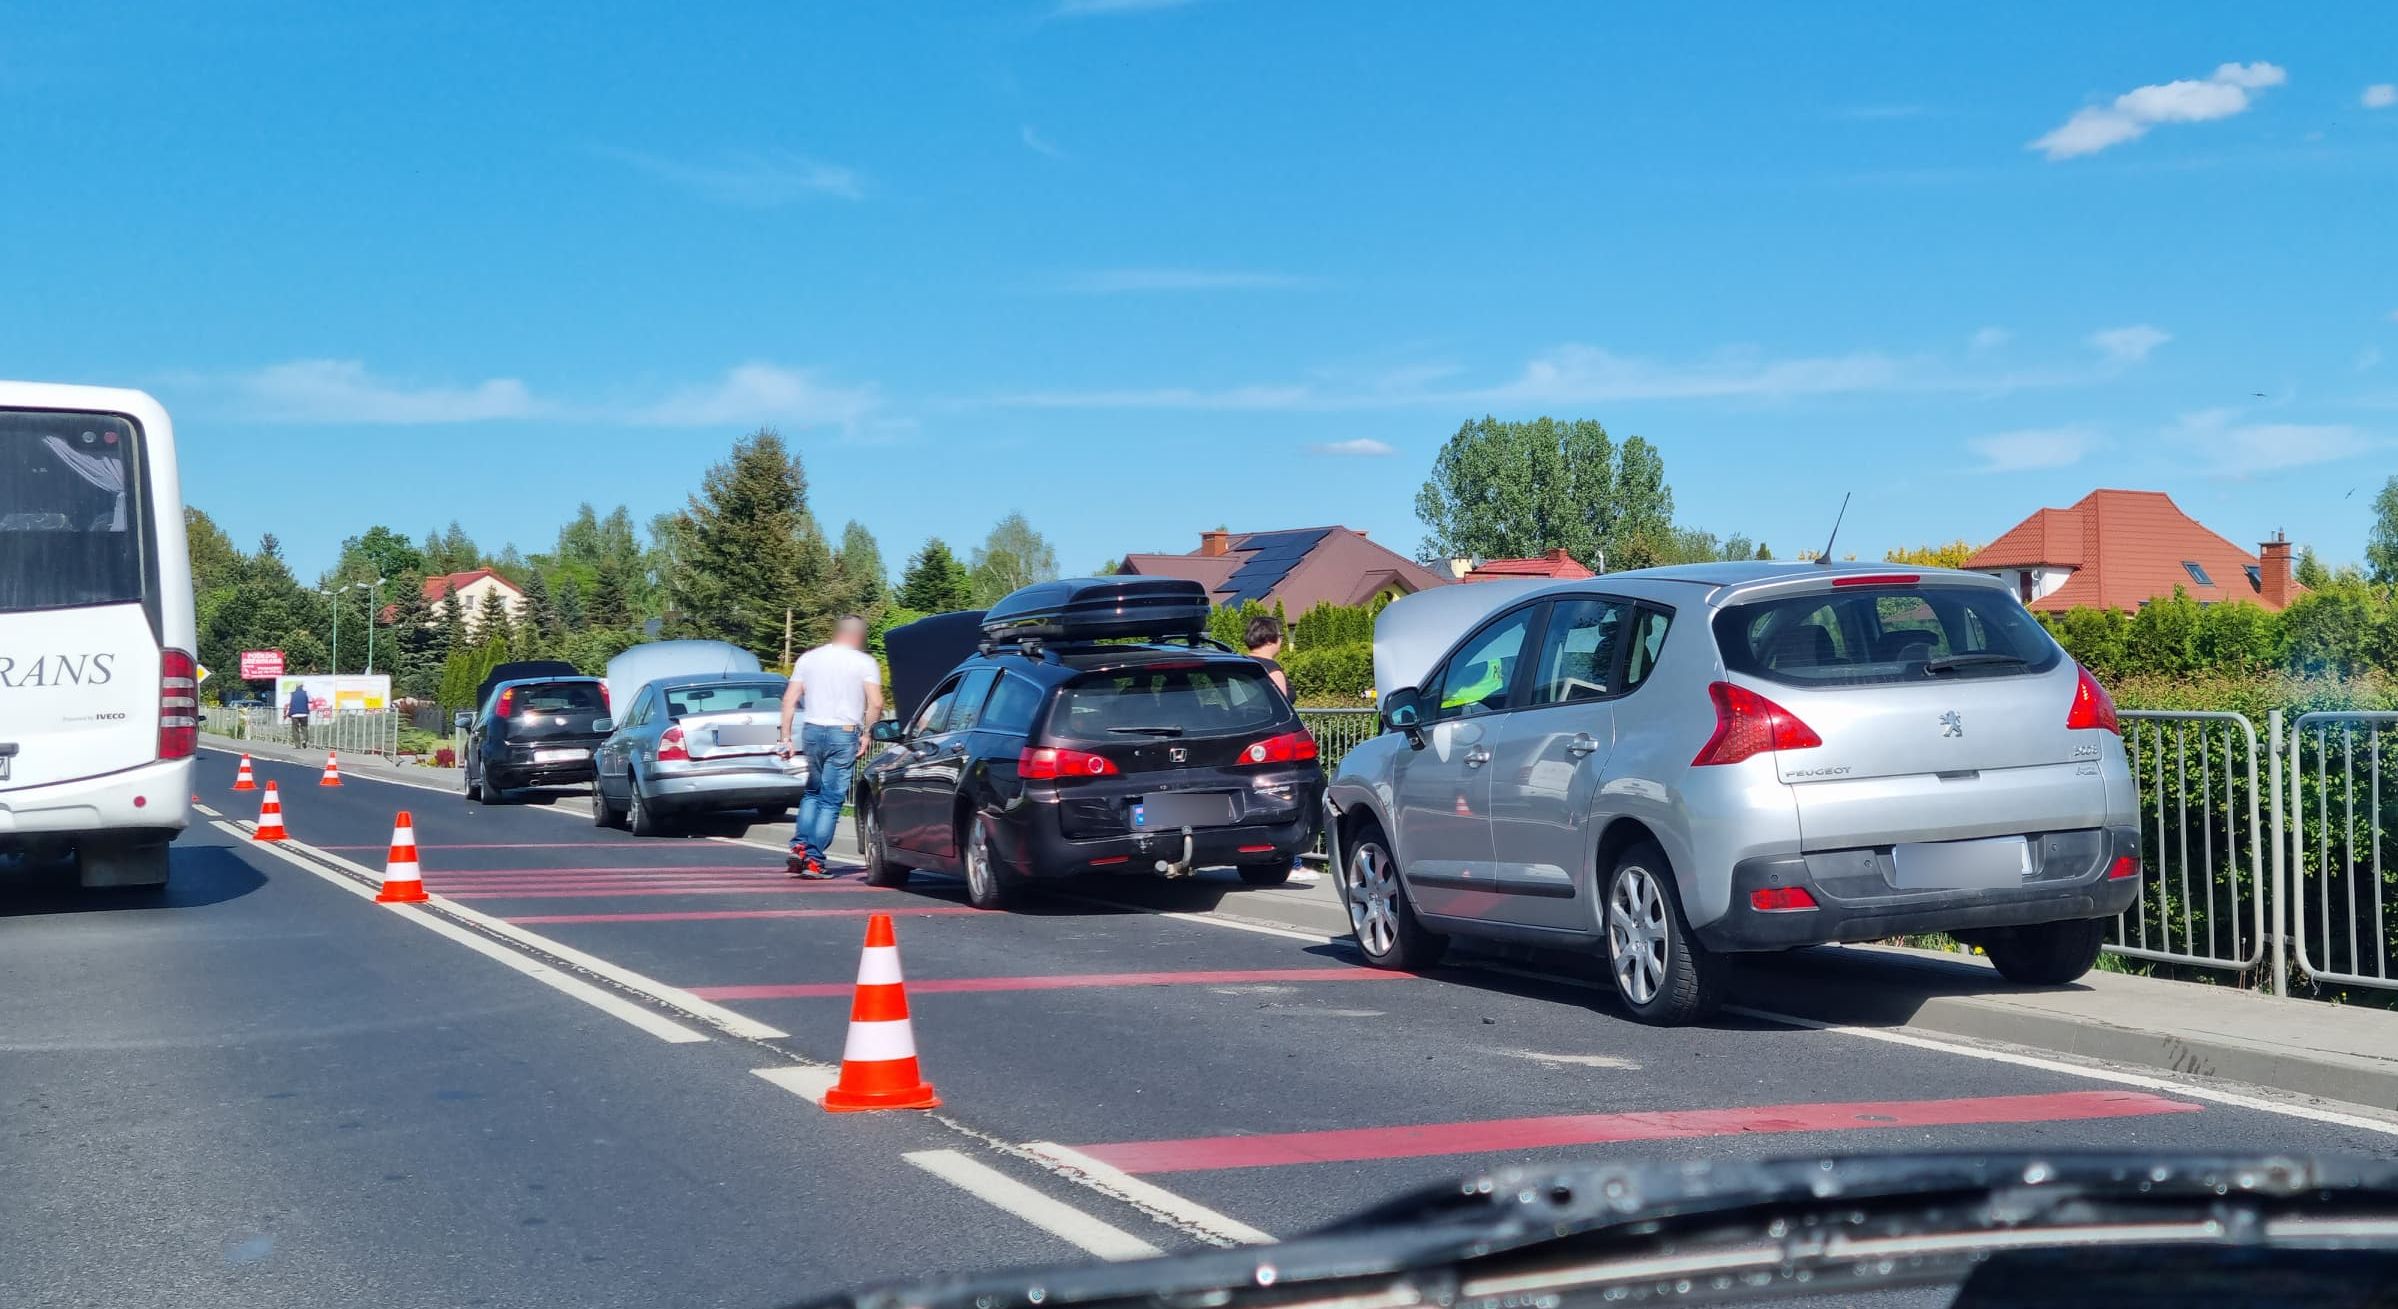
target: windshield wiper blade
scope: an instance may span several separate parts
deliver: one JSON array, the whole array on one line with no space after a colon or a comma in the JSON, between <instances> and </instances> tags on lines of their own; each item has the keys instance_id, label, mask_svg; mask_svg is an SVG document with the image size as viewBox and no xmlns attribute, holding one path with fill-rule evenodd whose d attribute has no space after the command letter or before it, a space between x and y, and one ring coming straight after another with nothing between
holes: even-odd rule
<instances>
[{"instance_id":1,"label":"windshield wiper blade","mask_svg":"<svg viewBox=\"0 0 2398 1309\"><path fill-rule=\"evenodd\" d=\"M1110 734L1144 735L1158 737L1179 737L1185 734L1183 728L1166 726L1157 727L1124 727L1107 729Z\"/></svg>"},{"instance_id":2,"label":"windshield wiper blade","mask_svg":"<svg viewBox=\"0 0 2398 1309\"><path fill-rule=\"evenodd\" d=\"M1994 652L1975 652L1952 655L1925 661L1924 668L1927 673L1935 674L1969 667L2028 664L2030 660L2018 655Z\"/></svg>"}]
</instances>

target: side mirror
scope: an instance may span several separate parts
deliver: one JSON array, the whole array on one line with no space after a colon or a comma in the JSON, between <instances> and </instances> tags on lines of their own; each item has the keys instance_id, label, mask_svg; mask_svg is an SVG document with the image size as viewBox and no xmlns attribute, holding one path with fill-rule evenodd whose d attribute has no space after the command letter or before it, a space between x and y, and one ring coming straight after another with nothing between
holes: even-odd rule
<instances>
[{"instance_id":1,"label":"side mirror","mask_svg":"<svg viewBox=\"0 0 2398 1309\"><path fill-rule=\"evenodd\" d=\"M876 743L891 744L903 741L905 734L905 726L895 719L882 719L872 724L869 730L870 739Z\"/></svg>"},{"instance_id":2,"label":"side mirror","mask_svg":"<svg viewBox=\"0 0 2398 1309\"><path fill-rule=\"evenodd\" d=\"M603 717L594 721L591 730L604 735L612 733L616 725L612 718Z\"/></svg>"},{"instance_id":3,"label":"side mirror","mask_svg":"<svg viewBox=\"0 0 2398 1309\"><path fill-rule=\"evenodd\" d=\"M469 711L458 711L454 716L454 728L461 730L467 730L471 728L473 720L473 714Z\"/></svg>"},{"instance_id":4,"label":"side mirror","mask_svg":"<svg viewBox=\"0 0 2398 1309\"><path fill-rule=\"evenodd\" d=\"M1388 729L1404 732L1418 748L1423 744L1421 732L1422 720L1421 694L1419 688L1407 687L1394 690L1382 700L1381 710L1383 719Z\"/></svg>"}]
</instances>

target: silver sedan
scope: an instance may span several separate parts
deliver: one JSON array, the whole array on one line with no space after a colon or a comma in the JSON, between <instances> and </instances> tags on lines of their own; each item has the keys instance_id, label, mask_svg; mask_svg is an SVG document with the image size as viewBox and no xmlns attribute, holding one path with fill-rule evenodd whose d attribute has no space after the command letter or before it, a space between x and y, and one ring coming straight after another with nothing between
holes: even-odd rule
<instances>
[{"instance_id":1,"label":"silver sedan","mask_svg":"<svg viewBox=\"0 0 2398 1309\"><path fill-rule=\"evenodd\" d=\"M810 780L805 756L785 758L775 754L785 679L769 673L723 673L663 678L644 684L620 718L603 722L608 735L595 752L594 822L601 827L628 826L636 836L663 835L680 819L705 813L753 809L773 818L799 802Z\"/></svg>"}]
</instances>

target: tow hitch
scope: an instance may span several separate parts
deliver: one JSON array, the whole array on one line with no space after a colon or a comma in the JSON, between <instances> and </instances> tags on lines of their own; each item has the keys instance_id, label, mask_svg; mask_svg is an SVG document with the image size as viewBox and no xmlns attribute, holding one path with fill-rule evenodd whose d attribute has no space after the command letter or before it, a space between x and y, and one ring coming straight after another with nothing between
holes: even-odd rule
<instances>
[{"instance_id":1,"label":"tow hitch","mask_svg":"<svg viewBox=\"0 0 2398 1309\"><path fill-rule=\"evenodd\" d=\"M1155 866L1158 872L1170 878L1190 876L1195 872L1192 862L1195 852L1195 841L1192 827L1186 826L1181 829L1183 848L1180 858L1175 860L1160 859L1156 861Z\"/></svg>"}]
</instances>

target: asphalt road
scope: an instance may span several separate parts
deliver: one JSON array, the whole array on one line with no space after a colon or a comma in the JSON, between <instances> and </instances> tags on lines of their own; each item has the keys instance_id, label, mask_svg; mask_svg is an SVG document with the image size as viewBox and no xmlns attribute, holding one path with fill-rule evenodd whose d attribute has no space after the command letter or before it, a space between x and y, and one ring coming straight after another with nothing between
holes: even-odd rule
<instances>
[{"instance_id":1,"label":"asphalt road","mask_svg":"<svg viewBox=\"0 0 2398 1309\"><path fill-rule=\"evenodd\" d=\"M21 878L0 884L1 1301L13 1305L767 1305L858 1281L1297 1233L1409 1187L1499 1164L1607 1156L1673 1160L1901 1149L2010 1148L2390 1153L2398 1137L1938 1044L1880 1041L1735 1015L1696 1030L1660 1031L1625 1021L1590 987L1472 964L1417 978L1370 971L1320 932L1267 926L1242 901L1288 909L1308 892L1246 892L1235 883L1079 885L1002 915L969 910L953 880L921 875L905 890L785 882L767 831L642 840L591 826L579 795L501 807L363 778L326 791L310 767L260 762L281 786L297 864L216 823L193 828L164 897L91 896ZM827 1115L802 1094L838 1063L866 914L895 914L924 1068L947 1104L935 1114ZM396 809L412 810L430 889L503 927L371 904L330 860L378 867ZM197 791L227 817L252 818L256 797L231 793L232 757L204 752Z\"/></svg>"}]
</instances>

